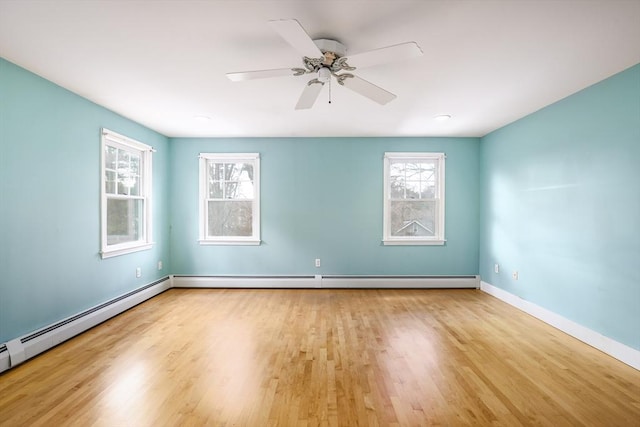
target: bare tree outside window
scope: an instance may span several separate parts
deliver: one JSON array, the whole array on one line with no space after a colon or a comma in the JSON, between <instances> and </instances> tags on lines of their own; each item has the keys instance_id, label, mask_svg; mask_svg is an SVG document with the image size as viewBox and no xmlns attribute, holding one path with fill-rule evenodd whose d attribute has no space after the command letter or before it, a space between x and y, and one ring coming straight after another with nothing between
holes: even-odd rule
<instances>
[{"instance_id":1,"label":"bare tree outside window","mask_svg":"<svg viewBox=\"0 0 640 427\"><path fill-rule=\"evenodd\" d=\"M152 147L106 129L102 129L101 144L102 148L101 167L102 180L101 191L101 257L106 258L152 247L151 223L152 169Z\"/></svg>"},{"instance_id":2,"label":"bare tree outside window","mask_svg":"<svg viewBox=\"0 0 640 427\"><path fill-rule=\"evenodd\" d=\"M200 171L201 175L201 232L200 243L205 244L259 244L259 154L246 153L242 154L221 154L207 153L201 155Z\"/></svg>"},{"instance_id":3,"label":"bare tree outside window","mask_svg":"<svg viewBox=\"0 0 640 427\"><path fill-rule=\"evenodd\" d=\"M107 244L111 245L139 240L142 236L143 218L143 207L144 199L141 194L141 156L139 152L113 146L105 145L104 157L105 161L105 190L107 197Z\"/></svg>"},{"instance_id":4,"label":"bare tree outside window","mask_svg":"<svg viewBox=\"0 0 640 427\"><path fill-rule=\"evenodd\" d=\"M390 164L390 182L391 232L392 236L434 236L435 222L435 214L436 166L435 162L408 163L400 161L395 161Z\"/></svg>"},{"instance_id":5,"label":"bare tree outside window","mask_svg":"<svg viewBox=\"0 0 640 427\"><path fill-rule=\"evenodd\" d=\"M395 244L392 242L414 242L410 244L432 244L430 242L442 240L442 214L443 174L444 156L440 153L386 153L385 158L385 240L385 244Z\"/></svg>"},{"instance_id":6,"label":"bare tree outside window","mask_svg":"<svg viewBox=\"0 0 640 427\"><path fill-rule=\"evenodd\" d=\"M253 221L252 202L254 196L253 175L253 165L248 163L237 163L209 163L208 235L213 236L249 236L253 235L252 226Z\"/></svg>"}]
</instances>

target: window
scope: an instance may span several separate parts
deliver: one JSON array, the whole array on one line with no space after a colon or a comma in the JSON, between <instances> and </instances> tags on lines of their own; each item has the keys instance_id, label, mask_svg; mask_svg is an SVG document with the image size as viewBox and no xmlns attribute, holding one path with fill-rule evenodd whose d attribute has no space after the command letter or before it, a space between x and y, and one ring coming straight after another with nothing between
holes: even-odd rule
<instances>
[{"instance_id":1,"label":"window","mask_svg":"<svg viewBox=\"0 0 640 427\"><path fill-rule=\"evenodd\" d=\"M110 257L150 248L152 244L151 235L151 173L152 147L105 129L102 129L101 223L101 252L102 258Z\"/></svg>"},{"instance_id":2,"label":"window","mask_svg":"<svg viewBox=\"0 0 640 427\"><path fill-rule=\"evenodd\" d=\"M385 153L384 162L384 171L383 244L388 245L443 245L445 241L444 236L444 195L445 157L444 153Z\"/></svg>"},{"instance_id":3,"label":"window","mask_svg":"<svg viewBox=\"0 0 640 427\"><path fill-rule=\"evenodd\" d=\"M259 153L225 154L202 153L200 157L200 244L211 244L260 245L260 226Z\"/></svg>"}]
</instances>

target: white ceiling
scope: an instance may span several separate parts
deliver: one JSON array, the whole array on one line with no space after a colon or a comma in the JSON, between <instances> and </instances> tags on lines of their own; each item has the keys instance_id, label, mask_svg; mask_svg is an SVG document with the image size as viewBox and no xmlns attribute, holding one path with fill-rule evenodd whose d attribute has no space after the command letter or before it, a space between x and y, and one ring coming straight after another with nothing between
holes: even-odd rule
<instances>
[{"instance_id":1,"label":"white ceiling","mask_svg":"<svg viewBox=\"0 0 640 427\"><path fill-rule=\"evenodd\" d=\"M270 0L260 1L62 1L0 0L0 56L114 111L168 136L481 136L640 62L640 0L459 1L359 1ZM357 75L396 94L398 98L383 107L340 86L332 85L332 104L328 104L326 87L312 110L294 111L294 106L309 76L276 78L233 83L224 76L226 72L302 66L300 56L267 24L267 20L296 18L312 38L333 38L347 46L348 54L415 40L425 53L419 58L355 71ZM454 116L447 123L432 120L438 113ZM209 122L195 119L196 115L210 116Z\"/></svg>"}]
</instances>

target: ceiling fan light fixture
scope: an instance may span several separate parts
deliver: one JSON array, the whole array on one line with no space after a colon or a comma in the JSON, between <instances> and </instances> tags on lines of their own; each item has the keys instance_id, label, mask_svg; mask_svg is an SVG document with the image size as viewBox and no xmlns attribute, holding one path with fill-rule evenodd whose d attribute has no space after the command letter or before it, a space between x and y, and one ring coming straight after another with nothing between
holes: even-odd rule
<instances>
[{"instance_id":1,"label":"ceiling fan light fixture","mask_svg":"<svg viewBox=\"0 0 640 427\"><path fill-rule=\"evenodd\" d=\"M329 81L331 77L331 72L329 68L323 67L318 70L318 81L319 81L324 84L325 83L329 82Z\"/></svg>"}]
</instances>

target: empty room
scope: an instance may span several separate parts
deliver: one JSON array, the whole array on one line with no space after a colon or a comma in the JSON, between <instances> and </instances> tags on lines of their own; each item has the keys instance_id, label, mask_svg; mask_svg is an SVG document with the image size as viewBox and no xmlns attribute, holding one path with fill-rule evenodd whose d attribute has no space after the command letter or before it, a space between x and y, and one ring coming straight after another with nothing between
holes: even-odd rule
<instances>
[{"instance_id":1,"label":"empty room","mask_svg":"<svg viewBox=\"0 0 640 427\"><path fill-rule=\"evenodd\" d=\"M529 426L640 426L640 0L459 1L175 0L0 0L0 426Z\"/></svg>"}]
</instances>

